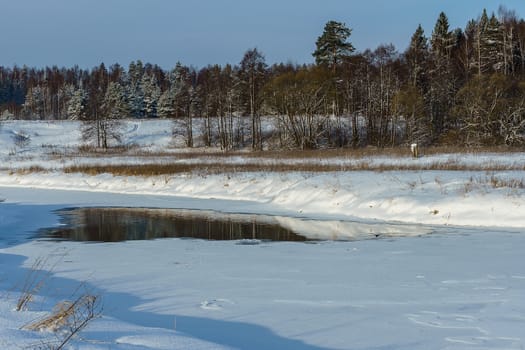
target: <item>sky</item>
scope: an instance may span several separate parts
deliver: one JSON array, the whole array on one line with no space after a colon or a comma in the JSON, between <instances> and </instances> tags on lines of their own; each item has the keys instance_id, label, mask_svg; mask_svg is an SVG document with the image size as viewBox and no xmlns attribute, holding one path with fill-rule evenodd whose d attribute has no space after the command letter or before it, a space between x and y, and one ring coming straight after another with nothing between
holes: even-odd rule
<instances>
[{"instance_id":1,"label":"sky","mask_svg":"<svg viewBox=\"0 0 525 350\"><path fill-rule=\"evenodd\" d=\"M107 65L118 63L126 67L134 59L157 64L166 69L174 67L177 62L197 67L213 64L238 64L248 49L256 48L264 54L268 64L279 62L312 63L316 38L320 36L327 21L333 20L345 23L353 31L349 40L359 51L376 48L380 44L393 43L399 51L404 51L419 23L429 37L441 10L447 14L451 28L464 28L468 20L479 17L484 7L489 13L497 11L500 4L515 11L520 18L525 18L525 0L305 0L37 0L0 0L0 66L25 65L33 67L56 66L91 68L103 62Z\"/></svg>"}]
</instances>

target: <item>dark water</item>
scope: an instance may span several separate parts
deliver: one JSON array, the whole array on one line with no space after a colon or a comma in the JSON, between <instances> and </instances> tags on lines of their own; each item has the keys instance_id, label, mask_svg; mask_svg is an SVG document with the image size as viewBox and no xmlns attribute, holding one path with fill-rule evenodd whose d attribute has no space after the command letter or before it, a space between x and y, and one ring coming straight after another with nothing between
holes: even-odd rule
<instances>
[{"instance_id":1,"label":"dark water","mask_svg":"<svg viewBox=\"0 0 525 350\"><path fill-rule=\"evenodd\" d=\"M194 238L212 240L240 240L244 239L255 240L288 241L306 241L307 238L279 225L276 220L268 216L233 214L221 214L214 212L183 210L128 208L75 208L56 211L61 219L61 226L39 230L38 236L42 237L65 240L81 241L114 242L130 240L142 240L173 237L184 238Z\"/></svg>"}]
</instances>

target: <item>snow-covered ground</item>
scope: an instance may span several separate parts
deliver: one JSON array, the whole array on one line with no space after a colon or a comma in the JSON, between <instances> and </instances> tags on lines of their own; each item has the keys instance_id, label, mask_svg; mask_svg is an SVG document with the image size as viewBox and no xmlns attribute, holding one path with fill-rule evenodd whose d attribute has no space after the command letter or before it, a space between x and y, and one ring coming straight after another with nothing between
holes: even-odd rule
<instances>
[{"instance_id":1,"label":"snow-covered ground","mask_svg":"<svg viewBox=\"0 0 525 350\"><path fill-rule=\"evenodd\" d=\"M523 349L525 345L525 265L522 260L525 249L525 204L522 171L420 171L301 173L238 173L218 175L197 174L151 177L122 177L107 175L63 174L62 166L86 162L115 164L144 161L119 157L84 159L60 157L81 142L76 122L55 123L11 122L2 125L0 136L0 348L13 349L36 347L57 336L53 333L26 331L20 327L50 311L59 300L69 297L80 285L103 298L103 313L70 344L78 349ZM198 209L272 215L286 227L295 228L315 238L368 238L374 231L391 236L384 239L308 243L260 242L256 245L233 241L209 241L178 239L91 244L30 239L37 229L59 224L54 209L77 206L121 206ZM370 162L386 163L453 161L469 164L497 164L519 169L525 162L525 153L497 154L441 155L414 160L408 157L366 159ZM144 123L128 122L126 140L152 152L171 148L170 125L160 120ZM45 258L52 273L25 312L13 311L22 285L36 259ZM36 165L44 167L48 172L26 173L14 171ZM28 141L15 143L15 135L28 135ZM333 159L329 162L352 162L352 159Z\"/></svg>"}]
</instances>

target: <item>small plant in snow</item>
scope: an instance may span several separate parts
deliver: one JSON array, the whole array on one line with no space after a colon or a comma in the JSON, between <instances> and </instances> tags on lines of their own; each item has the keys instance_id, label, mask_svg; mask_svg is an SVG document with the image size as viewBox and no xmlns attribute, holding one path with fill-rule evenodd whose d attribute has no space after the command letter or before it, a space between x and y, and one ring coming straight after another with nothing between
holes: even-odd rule
<instances>
[{"instance_id":1,"label":"small plant in snow","mask_svg":"<svg viewBox=\"0 0 525 350\"><path fill-rule=\"evenodd\" d=\"M435 183L437 184L440 189L441 194L446 195L448 193L446 188L445 187L443 182L440 177L436 177L435 179Z\"/></svg>"},{"instance_id":2,"label":"small plant in snow","mask_svg":"<svg viewBox=\"0 0 525 350\"><path fill-rule=\"evenodd\" d=\"M508 189L512 190L525 189L525 183L524 179L509 178L507 179L499 177L493 174L487 175L484 176L474 177L471 176L469 180L464 184L463 188L464 194L471 192L476 189L484 190L485 192L491 189Z\"/></svg>"},{"instance_id":3,"label":"small plant in snow","mask_svg":"<svg viewBox=\"0 0 525 350\"><path fill-rule=\"evenodd\" d=\"M24 148L28 146L29 146L31 139L30 135L27 132L23 131L19 131L17 132L13 132L13 136L12 136L14 144L19 148Z\"/></svg>"},{"instance_id":4,"label":"small plant in snow","mask_svg":"<svg viewBox=\"0 0 525 350\"><path fill-rule=\"evenodd\" d=\"M57 341L46 343L47 348L55 350L62 349L94 319L101 315L101 309L100 298L94 295L88 294L82 294L73 301L63 301L58 303L54 308L50 315L47 316L23 327L23 329L35 331L47 331L57 333Z\"/></svg>"},{"instance_id":5,"label":"small plant in snow","mask_svg":"<svg viewBox=\"0 0 525 350\"><path fill-rule=\"evenodd\" d=\"M23 283L20 297L18 299L16 307L16 311L26 310L29 304L33 301L34 297L38 292L44 285L49 278L51 274L52 269L49 271L44 270L48 264L48 260L41 257L38 257L33 263L28 273L27 274Z\"/></svg>"},{"instance_id":6,"label":"small plant in snow","mask_svg":"<svg viewBox=\"0 0 525 350\"><path fill-rule=\"evenodd\" d=\"M43 342L30 347L40 349L59 350L64 348L70 341L74 337L87 326L89 322L95 318L100 316L102 308L99 297L91 293L77 293L81 288L77 288L72 297L72 301L62 301L56 304L51 313L42 318L20 328L33 331L46 331L55 333L57 340ZM49 259L40 257L35 260L26 276L22 287L21 294L17 301L16 310L21 311L26 310L29 304L33 301L35 296L49 279L55 267L62 259L58 259L54 264L50 264Z\"/></svg>"}]
</instances>

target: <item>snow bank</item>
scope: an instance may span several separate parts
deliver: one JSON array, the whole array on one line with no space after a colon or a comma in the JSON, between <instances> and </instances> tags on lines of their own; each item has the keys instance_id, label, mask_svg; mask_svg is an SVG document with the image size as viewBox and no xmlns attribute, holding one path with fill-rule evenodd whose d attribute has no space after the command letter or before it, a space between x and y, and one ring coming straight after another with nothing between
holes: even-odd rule
<instances>
[{"instance_id":1,"label":"snow bank","mask_svg":"<svg viewBox=\"0 0 525 350\"><path fill-rule=\"evenodd\" d=\"M277 215L304 216L315 218L358 219L441 225L459 225L505 227L525 227L525 207L524 188L494 188L490 178L523 180L523 172L508 172L494 173L489 177L485 172L465 172L425 171L421 172L365 172L310 174L251 173L220 175L187 175L148 177L124 177L105 174L94 176L79 174L64 174L60 172L36 173L23 175L0 172L0 186L87 191L144 195L159 195L168 197L186 197L202 199L222 199L236 201L250 201L258 204L249 210Z\"/></svg>"}]
</instances>

